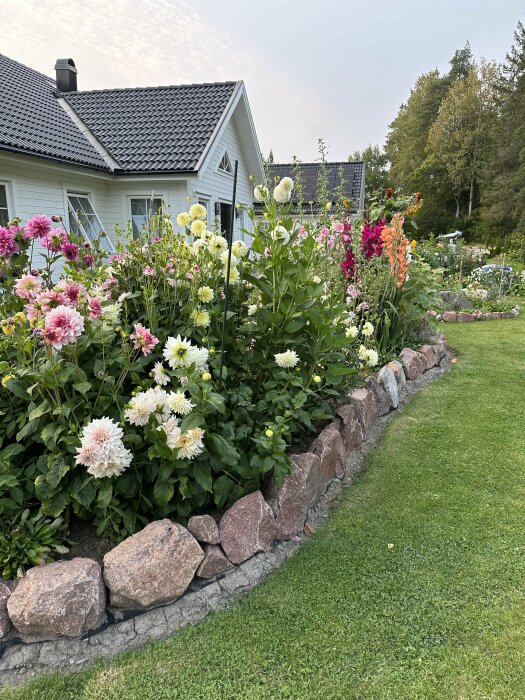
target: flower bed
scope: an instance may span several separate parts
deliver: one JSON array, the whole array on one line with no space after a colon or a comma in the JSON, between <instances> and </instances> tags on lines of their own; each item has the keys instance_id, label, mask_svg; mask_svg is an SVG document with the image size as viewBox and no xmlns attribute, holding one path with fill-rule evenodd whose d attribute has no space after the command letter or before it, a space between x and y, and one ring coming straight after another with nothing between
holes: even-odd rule
<instances>
[{"instance_id":1,"label":"flower bed","mask_svg":"<svg viewBox=\"0 0 525 700\"><path fill-rule=\"evenodd\" d=\"M348 471L349 457L358 454L362 445L376 428L379 419L398 407L405 396L421 384L424 372L433 377L446 354L443 340L415 351L405 347L401 354L402 362L389 362L375 375L370 376L363 387L353 390L338 410L338 416L319 433L307 452L290 455L292 469L279 486L274 478L264 489L242 497L229 508L218 522L206 515L190 518L186 528L168 519L157 520L119 544L106 555L102 569L96 562L83 558L49 564L31 569L12 591L0 583L0 628L5 635L0 658L0 684L15 683L52 667L79 669L98 657L109 656L169 635L178 628L202 618L210 611L228 604L265 577L297 548L304 537L303 530L319 506L342 480L351 481L352 472ZM106 587L110 593L106 608Z\"/></svg>"}]
</instances>

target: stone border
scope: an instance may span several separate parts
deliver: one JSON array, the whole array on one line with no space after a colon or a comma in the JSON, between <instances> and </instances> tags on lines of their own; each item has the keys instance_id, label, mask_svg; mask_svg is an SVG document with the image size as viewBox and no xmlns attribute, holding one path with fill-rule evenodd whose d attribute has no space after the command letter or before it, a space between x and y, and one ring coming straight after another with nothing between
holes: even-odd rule
<instances>
[{"instance_id":1,"label":"stone border","mask_svg":"<svg viewBox=\"0 0 525 700\"><path fill-rule=\"evenodd\" d=\"M509 312L483 312L479 310L475 310L474 312L463 312L445 311L441 316L440 320L447 323L454 322L464 323L469 322L491 320L506 319L518 317L521 309L518 304Z\"/></svg>"},{"instance_id":2,"label":"stone border","mask_svg":"<svg viewBox=\"0 0 525 700\"><path fill-rule=\"evenodd\" d=\"M6 633L2 628L2 582L0 591L0 686L20 684L35 676L54 670L81 670L99 658L109 658L128 650L137 649L151 641L168 638L177 630L201 620L210 612L227 607L266 578L298 549L315 527L326 520L344 485L351 484L362 469L365 453L376 445L389 418L405 405L410 396L432 380L450 369L450 357L441 338L436 345L422 345L419 352L406 348L400 353L401 360L389 363L348 396L348 403L338 409L338 417L322 430L306 453L292 455L292 471L278 488L275 483L269 483L265 500L260 492L243 497L225 513L219 527L219 537L227 552L229 531L222 521L235 524L235 513L241 530L232 527L234 547L229 553L245 559L235 567L228 560L228 569L208 579L194 578L185 592L177 600L143 609L109 606L103 612L103 622L74 638L53 638L23 634L15 627ZM247 513L259 528L264 521L273 527L273 535L269 543L264 541L264 528L243 538L246 523L239 514ZM78 558L65 563L70 566L79 561L83 573L89 569L96 591L91 596L100 596L96 571L91 560ZM191 527L198 538L217 541L216 533L207 531L202 520ZM4 607L31 572L41 572L62 562L30 569L4 601ZM183 527L171 522L171 532L185 531L183 541L197 544L197 540ZM43 595L60 598L61 592L46 590ZM85 580L75 571L75 584L79 585ZM15 615L15 624L23 625L26 620ZM247 498L249 504L258 503L257 509L245 508ZM166 527L165 520L150 525ZM128 538L108 554L132 540ZM220 547L207 543L205 547ZM93 625L93 605L90 612Z\"/></svg>"}]
</instances>

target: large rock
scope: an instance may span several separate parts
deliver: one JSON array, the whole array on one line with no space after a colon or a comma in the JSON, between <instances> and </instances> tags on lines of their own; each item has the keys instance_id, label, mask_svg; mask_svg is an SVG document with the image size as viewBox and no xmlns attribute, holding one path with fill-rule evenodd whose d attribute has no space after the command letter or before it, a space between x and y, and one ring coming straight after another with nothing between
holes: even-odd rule
<instances>
[{"instance_id":1,"label":"large rock","mask_svg":"<svg viewBox=\"0 0 525 700\"><path fill-rule=\"evenodd\" d=\"M222 548L230 561L235 564L239 564L260 551L268 551L271 547L276 531L276 524L271 508L266 502L261 492L257 491L238 500L223 516L220 522L219 529Z\"/></svg>"},{"instance_id":2,"label":"large rock","mask_svg":"<svg viewBox=\"0 0 525 700\"><path fill-rule=\"evenodd\" d=\"M326 488L326 484L321 477L321 465L319 457L310 451L309 453L291 455L292 469L291 473L285 476L279 488L273 478L269 488L268 495L275 514L277 530L277 538L282 539L289 539L294 535L302 532L309 508L314 505Z\"/></svg>"},{"instance_id":3,"label":"large rock","mask_svg":"<svg viewBox=\"0 0 525 700\"><path fill-rule=\"evenodd\" d=\"M11 594L10 588L6 585L0 582L0 639L9 631L11 627L11 623L10 619L8 615L7 606L7 602Z\"/></svg>"},{"instance_id":4,"label":"large rock","mask_svg":"<svg viewBox=\"0 0 525 700\"><path fill-rule=\"evenodd\" d=\"M423 356L418 352L410 348L404 348L400 354L401 360L407 379L412 380L419 378L423 373L425 369L425 361Z\"/></svg>"},{"instance_id":5,"label":"large rock","mask_svg":"<svg viewBox=\"0 0 525 700\"><path fill-rule=\"evenodd\" d=\"M363 428L357 416L356 410L351 403L338 407L337 412L342 421L342 428L341 432L344 444L347 451L357 450L361 447L363 440Z\"/></svg>"},{"instance_id":6,"label":"large rock","mask_svg":"<svg viewBox=\"0 0 525 700\"><path fill-rule=\"evenodd\" d=\"M233 566L219 546L207 544L204 547L204 558L198 568L196 574L199 577L207 579L225 572L233 568Z\"/></svg>"},{"instance_id":7,"label":"large rock","mask_svg":"<svg viewBox=\"0 0 525 700\"><path fill-rule=\"evenodd\" d=\"M198 515L189 518L187 526L188 531L200 542L215 545L220 543L220 536L218 526L215 520L209 515Z\"/></svg>"},{"instance_id":8,"label":"large rock","mask_svg":"<svg viewBox=\"0 0 525 700\"><path fill-rule=\"evenodd\" d=\"M186 528L165 518L149 524L144 529L121 542L104 556L104 579L110 591L111 604L118 607L130 607L143 608L174 600L185 592L205 554L197 541Z\"/></svg>"},{"instance_id":9,"label":"large rock","mask_svg":"<svg viewBox=\"0 0 525 700\"><path fill-rule=\"evenodd\" d=\"M437 350L435 346L429 344L425 344L420 347L419 353L420 352L424 359L425 365L425 370L430 370L439 363L439 359Z\"/></svg>"},{"instance_id":10,"label":"large rock","mask_svg":"<svg viewBox=\"0 0 525 700\"><path fill-rule=\"evenodd\" d=\"M446 345L444 338L439 338L433 346L437 354L438 361L437 363L438 365L446 355L447 350Z\"/></svg>"},{"instance_id":11,"label":"large rock","mask_svg":"<svg viewBox=\"0 0 525 700\"><path fill-rule=\"evenodd\" d=\"M445 322L455 322L457 319L457 315L459 315L455 312L449 311L445 311L442 316L442 320Z\"/></svg>"},{"instance_id":12,"label":"large rock","mask_svg":"<svg viewBox=\"0 0 525 700\"><path fill-rule=\"evenodd\" d=\"M334 421L325 427L311 445L310 450L320 458L320 464L321 478L325 481L326 485L336 476L344 476L346 457L345 449L339 426L339 421Z\"/></svg>"},{"instance_id":13,"label":"large rock","mask_svg":"<svg viewBox=\"0 0 525 700\"><path fill-rule=\"evenodd\" d=\"M372 391L376 402L379 417L388 414L392 405L390 397L383 386L378 380L378 375L370 375L365 381L366 387Z\"/></svg>"},{"instance_id":14,"label":"large rock","mask_svg":"<svg viewBox=\"0 0 525 700\"><path fill-rule=\"evenodd\" d=\"M458 312L456 316L456 321L461 323L472 322L476 320L477 320L474 314L473 313L463 312Z\"/></svg>"},{"instance_id":15,"label":"large rock","mask_svg":"<svg viewBox=\"0 0 525 700\"><path fill-rule=\"evenodd\" d=\"M440 295L443 301L445 309L448 311L458 311L462 309L473 309L474 307L473 303L464 295L457 292L445 290L440 292Z\"/></svg>"},{"instance_id":16,"label":"large rock","mask_svg":"<svg viewBox=\"0 0 525 700\"><path fill-rule=\"evenodd\" d=\"M371 390L363 387L356 389L350 394L349 399L355 410L360 423L363 429L363 433L367 433L366 432L378 417L378 407L374 395Z\"/></svg>"},{"instance_id":17,"label":"large rock","mask_svg":"<svg viewBox=\"0 0 525 700\"><path fill-rule=\"evenodd\" d=\"M103 621L105 613L106 595L99 564L91 559L83 558L75 558L69 561L60 561L29 569L7 601L7 609L12 622L20 633L48 638L55 638L60 636L77 637L89 630L96 628Z\"/></svg>"},{"instance_id":18,"label":"large rock","mask_svg":"<svg viewBox=\"0 0 525 700\"><path fill-rule=\"evenodd\" d=\"M406 376L402 364L397 360L395 360L390 362L385 366L391 369L395 376L398 388L399 399L401 400L406 394Z\"/></svg>"},{"instance_id":19,"label":"large rock","mask_svg":"<svg viewBox=\"0 0 525 700\"><path fill-rule=\"evenodd\" d=\"M383 388L389 397L391 407L395 409L399 406L399 395L398 386L395 374L391 367L385 366L378 372L378 382Z\"/></svg>"}]
</instances>

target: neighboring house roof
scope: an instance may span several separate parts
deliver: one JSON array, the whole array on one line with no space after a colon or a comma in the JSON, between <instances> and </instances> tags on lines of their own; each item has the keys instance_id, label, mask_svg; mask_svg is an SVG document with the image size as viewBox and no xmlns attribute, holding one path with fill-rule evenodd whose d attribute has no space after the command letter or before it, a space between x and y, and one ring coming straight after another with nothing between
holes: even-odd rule
<instances>
[{"instance_id":1,"label":"neighboring house roof","mask_svg":"<svg viewBox=\"0 0 525 700\"><path fill-rule=\"evenodd\" d=\"M78 165L107 170L106 162L73 123L57 100L54 94L55 82L50 78L7 57L0 54L0 149L29 154Z\"/></svg>"},{"instance_id":2,"label":"neighboring house roof","mask_svg":"<svg viewBox=\"0 0 525 700\"><path fill-rule=\"evenodd\" d=\"M232 98L238 82L220 83L159 87L92 91L61 94L84 123L118 163L123 173L183 172L196 171L201 158Z\"/></svg>"},{"instance_id":3,"label":"neighboring house roof","mask_svg":"<svg viewBox=\"0 0 525 700\"><path fill-rule=\"evenodd\" d=\"M70 92L57 92L55 80L0 54L0 150L12 151L81 166L105 170L117 175L138 174L169 174L198 172L210 153L216 138L241 99L256 153L256 169L261 170L260 153L242 81L175 86Z\"/></svg>"},{"instance_id":4,"label":"neighboring house roof","mask_svg":"<svg viewBox=\"0 0 525 700\"><path fill-rule=\"evenodd\" d=\"M310 202L314 212L327 203L319 201L318 187L321 170L321 163L290 163L286 164L271 164L267 168L271 185L274 177L290 177L297 182L299 172L302 185L302 194L303 210L310 211ZM332 193L340 188L342 174L344 196L348 197L352 203L351 211L355 213L363 206L364 182L364 162L331 162L326 164L326 172L328 179L328 190ZM299 211L298 192L297 187L293 193L294 213Z\"/></svg>"}]
</instances>

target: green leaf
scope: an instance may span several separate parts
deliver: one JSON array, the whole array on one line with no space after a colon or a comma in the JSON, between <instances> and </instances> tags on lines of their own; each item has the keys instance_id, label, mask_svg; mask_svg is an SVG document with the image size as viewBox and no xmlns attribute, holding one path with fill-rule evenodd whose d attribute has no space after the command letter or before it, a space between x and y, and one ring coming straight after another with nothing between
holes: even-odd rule
<instances>
[{"instance_id":1,"label":"green leaf","mask_svg":"<svg viewBox=\"0 0 525 700\"><path fill-rule=\"evenodd\" d=\"M14 444L9 445L2 450L0 454L3 459L9 459L14 456L23 452L24 452L25 448L24 446L16 443L12 443Z\"/></svg>"},{"instance_id":2,"label":"green leaf","mask_svg":"<svg viewBox=\"0 0 525 700\"><path fill-rule=\"evenodd\" d=\"M227 475L223 474L214 481L213 488L214 500L217 508L222 508L227 503L232 492L235 486L235 482Z\"/></svg>"},{"instance_id":3,"label":"green leaf","mask_svg":"<svg viewBox=\"0 0 525 700\"><path fill-rule=\"evenodd\" d=\"M42 502L42 510L44 514L54 517L58 517L64 510L70 501L70 495L65 491L61 491L47 500Z\"/></svg>"},{"instance_id":4,"label":"green leaf","mask_svg":"<svg viewBox=\"0 0 525 700\"><path fill-rule=\"evenodd\" d=\"M111 483L104 483L100 486L97 501L97 506L105 510L108 506L112 499L113 493L113 487Z\"/></svg>"},{"instance_id":5,"label":"green leaf","mask_svg":"<svg viewBox=\"0 0 525 700\"><path fill-rule=\"evenodd\" d=\"M48 400L44 400L39 404L31 411L29 412L28 419L30 422L44 415L50 411L52 407Z\"/></svg>"},{"instance_id":6,"label":"green leaf","mask_svg":"<svg viewBox=\"0 0 525 700\"><path fill-rule=\"evenodd\" d=\"M211 444L212 451L222 460L224 464L231 466L235 466L239 460L240 456L236 449L221 436L216 434L212 434L208 436L208 440Z\"/></svg>"},{"instance_id":7,"label":"green leaf","mask_svg":"<svg viewBox=\"0 0 525 700\"><path fill-rule=\"evenodd\" d=\"M16 438L17 441L20 442L25 438L35 433L38 427L39 423L39 419L38 418L35 420L27 422L23 428L17 433Z\"/></svg>"},{"instance_id":8,"label":"green leaf","mask_svg":"<svg viewBox=\"0 0 525 700\"><path fill-rule=\"evenodd\" d=\"M49 499L53 494L54 490L47 481L45 474L41 474L36 477L35 483L35 494L38 499L42 501Z\"/></svg>"},{"instance_id":9,"label":"green leaf","mask_svg":"<svg viewBox=\"0 0 525 700\"><path fill-rule=\"evenodd\" d=\"M70 469L70 465L63 456L59 454L60 455L51 455L48 460L48 471L46 475L46 479L50 486L54 489L57 487L61 480Z\"/></svg>"},{"instance_id":10,"label":"green leaf","mask_svg":"<svg viewBox=\"0 0 525 700\"><path fill-rule=\"evenodd\" d=\"M85 381L81 381L74 384L73 385L73 389L79 393L83 395L84 395L92 388L92 384L89 382Z\"/></svg>"},{"instance_id":11,"label":"green leaf","mask_svg":"<svg viewBox=\"0 0 525 700\"><path fill-rule=\"evenodd\" d=\"M27 400L29 399L29 395L25 383L20 380L16 379L12 379L7 382L6 387L9 391L18 397Z\"/></svg>"},{"instance_id":12,"label":"green leaf","mask_svg":"<svg viewBox=\"0 0 525 700\"><path fill-rule=\"evenodd\" d=\"M157 480L154 486L153 494L155 499L158 504L162 506L166 506L170 501L173 497L174 493L174 488L173 483L163 480Z\"/></svg>"},{"instance_id":13,"label":"green leaf","mask_svg":"<svg viewBox=\"0 0 525 700\"><path fill-rule=\"evenodd\" d=\"M73 498L81 505L85 508L88 508L94 500L96 493L96 488L94 483L94 479L90 474L89 476L77 474L73 479L70 485L70 492Z\"/></svg>"},{"instance_id":14,"label":"green leaf","mask_svg":"<svg viewBox=\"0 0 525 700\"><path fill-rule=\"evenodd\" d=\"M195 463L193 471L193 476L195 480L204 490L208 492L213 493L213 483L211 466L206 462Z\"/></svg>"}]
</instances>

